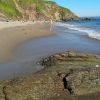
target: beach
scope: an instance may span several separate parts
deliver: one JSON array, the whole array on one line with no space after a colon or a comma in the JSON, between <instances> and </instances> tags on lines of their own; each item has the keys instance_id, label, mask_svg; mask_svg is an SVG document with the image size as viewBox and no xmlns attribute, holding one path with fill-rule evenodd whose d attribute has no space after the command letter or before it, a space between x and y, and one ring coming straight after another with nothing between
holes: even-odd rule
<instances>
[{"instance_id":1,"label":"beach","mask_svg":"<svg viewBox=\"0 0 100 100\"><path fill-rule=\"evenodd\" d=\"M59 24L55 22L54 24L53 22L53 30L51 31L50 29L51 25L47 22L36 22L32 23L26 22L17 22L16 27L14 26L14 22L6 22L6 25L2 25L6 27L5 28L0 30L0 80L6 79L10 79L17 76L21 76L25 75L32 74L41 70L45 67L38 65L37 64L38 60L44 57L58 53L60 53L66 51L73 51L85 53L90 53L99 55L100 53L100 41L95 39L90 38L86 36L74 34L67 32L67 27L65 27L59 26ZM8 29L9 24L11 24L9 28ZM8 27L7 25L8 23Z\"/></svg>"},{"instance_id":2,"label":"beach","mask_svg":"<svg viewBox=\"0 0 100 100\"><path fill-rule=\"evenodd\" d=\"M36 22L31 23L33 22L0 22L0 63L2 63L6 61L10 58L11 54L11 50L19 44L27 40L38 37L51 35L54 33L50 31L49 27L49 23L44 23L40 22L34 23Z\"/></svg>"},{"instance_id":3,"label":"beach","mask_svg":"<svg viewBox=\"0 0 100 100\"><path fill-rule=\"evenodd\" d=\"M90 38L85 35L79 35L71 33L68 32L68 27L64 27L60 26L57 22L53 23L53 27L52 31L50 27L51 27L50 23L46 22L38 22L25 24L24 25L22 21L20 25L20 23L14 26L13 26L12 22L10 26L11 27L6 26L7 24L3 26L0 30L0 84L0 99L2 100L6 100L3 98L8 98L9 100L13 100L16 98L25 100L27 99L32 100L34 99L41 100L41 98L44 100L66 100L66 98L69 100L81 100L84 98L82 97L87 98L86 100L91 97L92 98L96 98L95 94L96 95L98 96L98 100L99 100L100 84L99 82L100 76L100 42L99 40ZM72 84L67 84L64 80L65 76L67 76L67 77ZM65 88L64 84L69 86L70 90ZM74 72L69 74L70 70ZM95 87L97 88L91 88L93 87L91 86ZM78 76L82 76L83 77L78 77ZM86 75L86 79L84 78ZM79 84L81 85L76 85Z\"/></svg>"},{"instance_id":4,"label":"beach","mask_svg":"<svg viewBox=\"0 0 100 100\"><path fill-rule=\"evenodd\" d=\"M0 100L100 100L100 10L99 12L100 5L99 1L95 0L91 2L91 0L86 1L84 0L76 0L75 2L67 0L64 2L60 0L0 0Z\"/></svg>"}]
</instances>

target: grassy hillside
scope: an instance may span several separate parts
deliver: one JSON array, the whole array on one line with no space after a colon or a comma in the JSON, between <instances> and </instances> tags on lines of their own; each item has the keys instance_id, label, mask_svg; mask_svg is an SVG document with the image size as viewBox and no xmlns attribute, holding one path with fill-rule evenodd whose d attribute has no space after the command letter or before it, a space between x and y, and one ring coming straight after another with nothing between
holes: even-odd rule
<instances>
[{"instance_id":1,"label":"grassy hillside","mask_svg":"<svg viewBox=\"0 0 100 100\"><path fill-rule=\"evenodd\" d=\"M20 19L39 20L51 20L49 19L58 20L67 20L77 18L77 16L76 16L68 9L60 6L55 3L56 2L41 0L0 0L0 13L1 13L7 16L7 18Z\"/></svg>"},{"instance_id":2,"label":"grassy hillside","mask_svg":"<svg viewBox=\"0 0 100 100\"><path fill-rule=\"evenodd\" d=\"M22 16L20 12L19 14L19 11L16 9L14 4L12 0L0 0L0 12L4 14L5 15L10 18L14 18L21 17Z\"/></svg>"}]
</instances>

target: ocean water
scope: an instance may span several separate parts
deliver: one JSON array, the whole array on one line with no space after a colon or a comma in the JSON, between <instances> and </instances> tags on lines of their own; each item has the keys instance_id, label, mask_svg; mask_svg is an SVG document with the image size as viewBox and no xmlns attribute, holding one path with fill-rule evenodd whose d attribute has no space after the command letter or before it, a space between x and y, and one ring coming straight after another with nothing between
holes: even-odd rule
<instances>
[{"instance_id":1,"label":"ocean water","mask_svg":"<svg viewBox=\"0 0 100 100\"><path fill-rule=\"evenodd\" d=\"M66 31L67 32L79 35L83 35L87 36L91 38L94 38L100 40L100 17L95 17L95 20L87 21L79 21L69 22L59 23L56 25L61 26L67 28Z\"/></svg>"}]
</instances>

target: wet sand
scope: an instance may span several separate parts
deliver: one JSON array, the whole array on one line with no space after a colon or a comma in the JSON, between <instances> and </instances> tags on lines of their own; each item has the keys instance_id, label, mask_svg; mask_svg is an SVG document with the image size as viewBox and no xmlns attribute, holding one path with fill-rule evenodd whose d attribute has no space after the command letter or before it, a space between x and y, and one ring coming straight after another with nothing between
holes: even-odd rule
<instances>
[{"instance_id":1,"label":"wet sand","mask_svg":"<svg viewBox=\"0 0 100 100\"><path fill-rule=\"evenodd\" d=\"M16 22L18 23L14 22L10 23L11 22L5 22L3 23L4 22L0 23L0 25L3 25L0 28L0 80L2 80L12 78L16 76L25 75L36 72L42 69L42 67L41 66L37 66L36 63L33 62L33 59L29 59L26 61L22 60L19 55L19 61L13 61L14 58L16 58L14 54L13 55L13 50L16 50L16 47L20 45L21 44L23 44L26 40L26 42L31 40L34 39L41 37L46 37L52 35L54 35L53 31L50 30L50 23L48 22L38 22L32 23L28 22L22 23L24 22ZM41 49L40 47L39 51ZM15 53L16 55L18 54L16 53ZM28 50L27 52L29 52Z\"/></svg>"},{"instance_id":2,"label":"wet sand","mask_svg":"<svg viewBox=\"0 0 100 100\"><path fill-rule=\"evenodd\" d=\"M49 26L50 28L49 23L43 23L39 22L35 23L30 22L32 23L26 22L25 23L19 22L20 23L16 22L11 22L13 23L8 22L8 23L6 22L2 23L4 22L0 23L0 63L2 63L8 60L9 60L9 59L11 55L11 50L19 44L27 40L38 37L52 35L53 33L52 31L51 33ZM7 28L10 27L12 28Z\"/></svg>"},{"instance_id":3,"label":"wet sand","mask_svg":"<svg viewBox=\"0 0 100 100\"><path fill-rule=\"evenodd\" d=\"M37 25L35 24L33 29L33 25L25 26L23 31L23 27L18 27L14 28L14 30L16 29L17 31L16 34L20 32L21 33L22 31L23 35L22 34L21 37L25 36L24 37L23 39L21 38L20 40L20 36L21 35L18 35L17 39L21 41L16 43L18 44L10 47L14 47L9 51L11 52L10 56L6 55L10 58L9 59L4 61L7 61L1 64L0 65L0 79L7 79L12 78L16 76L31 74L40 70L44 68L36 64L37 60L38 60L42 57L43 57L57 53L63 52L66 51L75 51L79 52L99 54L100 56L100 41L86 37L87 36L81 36L74 34L66 33L66 31L64 31L64 29L54 27L55 33L56 33L55 35L51 32L49 31L48 33L49 26L47 23L46 26L42 25L39 29L38 23ZM34 33L35 32L36 33L40 32L40 35L38 36L44 36L39 38L34 38L33 33L30 32L33 30L35 29ZM35 34L36 36L37 37L38 35L39 34ZM23 32L27 32L27 34L26 34ZM19 32L18 30L19 28L20 30ZM7 31L7 30L8 29L4 30ZM11 42L12 41L8 42L11 43ZM13 29L12 27L11 29ZM42 35L41 33L42 31ZM28 33L28 37L27 35ZM43 35L44 33L45 35ZM48 37L46 36L50 36ZM37 30L38 29L40 30ZM5 50L6 52L6 49Z\"/></svg>"},{"instance_id":4,"label":"wet sand","mask_svg":"<svg viewBox=\"0 0 100 100\"><path fill-rule=\"evenodd\" d=\"M13 54L13 56L11 60L14 62L19 61L17 62L22 61L24 62L29 61L34 60L34 61L39 59L39 58L51 55L56 53L60 53L66 51L74 51L82 53L87 53L100 55L100 41L92 39L87 37L83 37L71 34L68 34L67 32L67 37L65 38L61 37L65 34L61 33L62 34L56 33L56 35L50 36L45 38L45 37L30 40L19 45L15 48L14 48L12 52Z\"/></svg>"}]
</instances>

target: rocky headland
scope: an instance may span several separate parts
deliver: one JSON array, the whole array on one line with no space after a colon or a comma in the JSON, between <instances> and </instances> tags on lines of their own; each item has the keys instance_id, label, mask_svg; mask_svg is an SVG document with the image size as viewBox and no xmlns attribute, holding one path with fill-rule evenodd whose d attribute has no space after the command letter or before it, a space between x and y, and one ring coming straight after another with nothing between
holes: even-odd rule
<instances>
[{"instance_id":1,"label":"rocky headland","mask_svg":"<svg viewBox=\"0 0 100 100\"><path fill-rule=\"evenodd\" d=\"M55 21L63 21L76 20L80 18L77 16L71 11L67 8L62 7L57 4L56 3L52 1L40 0L0 0L0 19L2 20L6 19L7 20L22 20L26 21L28 20L35 21L44 20L48 21L46 20L51 20L51 19Z\"/></svg>"},{"instance_id":2,"label":"rocky headland","mask_svg":"<svg viewBox=\"0 0 100 100\"><path fill-rule=\"evenodd\" d=\"M91 17L83 17L85 18L81 18L81 21L86 21L97 20L95 18Z\"/></svg>"},{"instance_id":3,"label":"rocky headland","mask_svg":"<svg viewBox=\"0 0 100 100\"><path fill-rule=\"evenodd\" d=\"M19 77L9 80L0 82L0 100L99 100L100 98L100 94L99 96L100 90L100 56L95 55L78 53L74 52L68 52L70 51L58 54L56 54L42 59L36 64L40 64L45 67L44 68L44 69L32 75L25 77ZM97 97L98 95L98 99Z\"/></svg>"}]
</instances>

